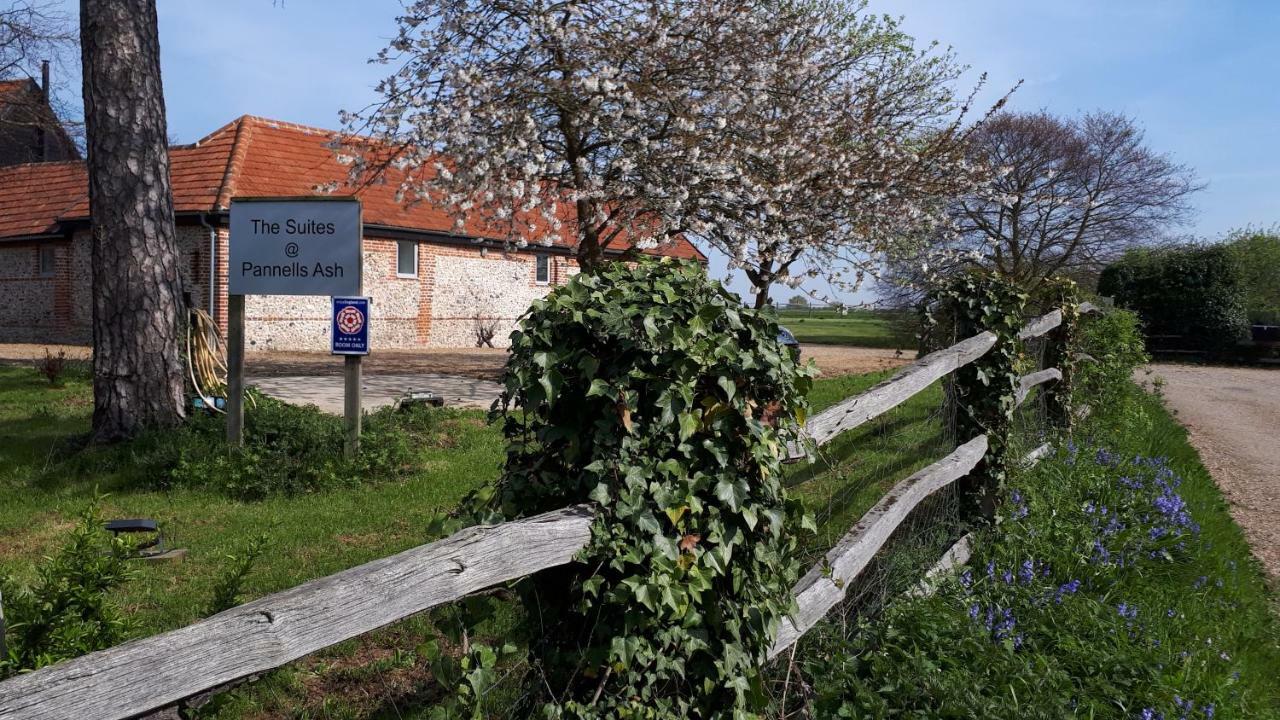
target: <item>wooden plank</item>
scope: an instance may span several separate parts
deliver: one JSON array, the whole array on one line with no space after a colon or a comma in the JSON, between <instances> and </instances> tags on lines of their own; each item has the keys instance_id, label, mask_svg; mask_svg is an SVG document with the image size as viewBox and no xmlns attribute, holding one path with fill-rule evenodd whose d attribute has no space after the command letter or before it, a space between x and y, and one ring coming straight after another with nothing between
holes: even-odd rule
<instances>
[{"instance_id":1,"label":"wooden plank","mask_svg":"<svg viewBox=\"0 0 1280 720\"><path fill-rule=\"evenodd\" d=\"M1053 447L1051 443L1046 442L1029 452L1022 460L1022 465L1026 468L1034 467L1042 459L1052 453Z\"/></svg>"},{"instance_id":2,"label":"wooden plank","mask_svg":"<svg viewBox=\"0 0 1280 720\"><path fill-rule=\"evenodd\" d=\"M1056 368L1049 368L1022 376L1019 380L1019 385L1015 395L1015 407L1022 405L1028 396L1031 390L1038 385L1051 381L1060 381L1062 377L1061 371Z\"/></svg>"},{"instance_id":3,"label":"wooden plank","mask_svg":"<svg viewBox=\"0 0 1280 720\"><path fill-rule=\"evenodd\" d=\"M866 513L826 556L799 581L793 591L799 608L794 615L783 620L770 653L771 658L784 650L822 619L826 613L844 598L847 586L866 566L913 509L928 496L970 472L986 453L988 442L984 434L959 447L945 458L898 483L870 510Z\"/></svg>"},{"instance_id":4,"label":"wooden plank","mask_svg":"<svg viewBox=\"0 0 1280 720\"><path fill-rule=\"evenodd\" d=\"M243 442L244 413L243 409L244 391L245 305L245 295L228 295L228 336L227 353L228 357L226 419L226 430L228 443L232 446L241 446Z\"/></svg>"},{"instance_id":5,"label":"wooden plank","mask_svg":"<svg viewBox=\"0 0 1280 720\"><path fill-rule=\"evenodd\" d=\"M939 379L985 354L997 341L994 333L984 332L947 348L930 354L903 368L892 377L880 383L861 394L847 399L815 415L806 425L805 432L819 447L843 432L856 427L901 404Z\"/></svg>"},{"instance_id":6,"label":"wooden plank","mask_svg":"<svg viewBox=\"0 0 1280 720\"><path fill-rule=\"evenodd\" d=\"M468 528L450 537L267 596L183 628L86 655L0 683L0 719L118 720L153 710L237 679L274 668L307 654L494 585L569 562L589 542L592 513L587 506L576 506L505 524Z\"/></svg>"},{"instance_id":7,"label":"wooden plank","mask_svg":"<svg viewBox=\"0 0 1280 720\"><path fill-rule=\"evenodd\" d=\"M958 567L962 566L967 563L972 554L972 533L968 533L955 542L926 573L919 583L907 593L909 597L920 597L932 595L939 584L939 578L954 571Z\"/></svg>"},{"instance_id":8,"label":"wooden plank","mask_svg":"<svg viewBox=\"0 0 1280 720\"><path fill-rule=\"evenodd\" d=\"M1062 311L1058 309L1030 321L1023 329L1019 331L1018 338L1024 341L1043 335L1061 325L1063 318Z\"/></svg>"},{"instance_id":9,"label":"wooden plank","mask_svg":"<svg viewBox=\"0 0 1280 720\"><path fill-rule=\"evenodd\" d=\"M362 427L362 355L345 355L344 360L344 421L345 429L344 456L349 459L356 457L359 452Z\"/></svg>"}]
</instances>

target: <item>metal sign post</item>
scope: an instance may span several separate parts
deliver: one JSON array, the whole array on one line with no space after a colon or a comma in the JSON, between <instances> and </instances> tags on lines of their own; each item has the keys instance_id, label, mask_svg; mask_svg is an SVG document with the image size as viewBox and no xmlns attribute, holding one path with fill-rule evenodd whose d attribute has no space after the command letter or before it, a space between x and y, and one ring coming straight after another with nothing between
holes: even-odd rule
<instances>
[{"instance_id":1,"label":"metal sign post","mask_svg":"<svg viewBox=\"0 0 1280 720\"><path fill-rule=\"evenodd\" d=\"M232 445L243 444L243 414L245 319L245 295L290 295L359 296L362 291L362 213L360 200L350 197L307 197L291 198L233 198L230 210L230 231L228 273L228 361L227 440ZM360 385L361 381L360 355L347 355L345 366L344 411L347 430L346 451L349 456L357 452L361 421ZM365 350L367 354L367 301L364 307Z\"/></svg>"}]
</instances>

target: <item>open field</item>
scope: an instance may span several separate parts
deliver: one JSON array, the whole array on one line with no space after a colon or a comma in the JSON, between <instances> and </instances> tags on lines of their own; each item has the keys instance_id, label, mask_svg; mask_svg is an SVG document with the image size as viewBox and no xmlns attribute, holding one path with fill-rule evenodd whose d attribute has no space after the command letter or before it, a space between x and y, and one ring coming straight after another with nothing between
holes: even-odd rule
<instances>
[{"instance_id":1,"label":"open field","mask_svg":"<svg viewBox=\"0 0 1280 720\"><path fill-rule=\"evenodd\" d=\"M895 320L895 314L887 311L863 310L851 310L844 316L833 310L811 310L783 309L778 312L780 322L792 332L802 344L845 345L864 347L914 350L917 345L912 331L905 330Z\"/></svg>"}]
</instances>

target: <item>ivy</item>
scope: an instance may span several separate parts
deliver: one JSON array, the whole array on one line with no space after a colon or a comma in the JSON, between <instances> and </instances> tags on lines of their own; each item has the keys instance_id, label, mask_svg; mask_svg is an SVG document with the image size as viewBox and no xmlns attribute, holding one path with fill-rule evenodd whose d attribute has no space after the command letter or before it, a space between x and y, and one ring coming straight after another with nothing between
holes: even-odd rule
<instances>
[{"instance_id":1,"label":"ivy","mask_svg":"<svg viewBox=\"0 0 1280 720\"><path fill-rule=\"evenodd\" d=\"M507 442L506 467L492 500L506 517L527 516L585 501L597 504L591 542L575 563L523 580L519 589L541 637L531 652L542 675L541 715L552 718L749 718L765 706L760 674L778 623L794 608L790 590L801 570L796 550L796 531L811 523L783 490L781 458L787 442L797 440L812 372L777 342L777 321L743 306L694 263L648 259L581 274L533 305L513 334L504 392L494 409Z\"/></svg>"},{"instance_id":2,"label":"ivy","mask_svg":"<svg viewBox=\"0 0 1280 720\"><path fill-rule=\"evenodd\" d=\"M1012 459L1009 445L1017 389L1023 362L1023 343L1017 336L1023 325L1027 296L1013 284L988 271L973 270L957 276L933 293L925 318L926 343L941 347L986 331L992 331L996 337L995 345L984 355L954 372L949 378L948 401L954 420L954 437L959 444L982 434L988 435L989 449L980 464L960 482L966 516L990 520L994 518L998 494L1008 474Z\"/></svg>"},{"instance_id":3,"label":"ivy","mask_svg":"<svg viewBox=\"0 0 1280 720\"><path fill-rule=\"evenodd\" d=\"M1062 313L1062 323L1047 335L1043 363L1044 367L1057 367L1062 374L1060 381L1043 385L1041 389L1045 399L1046 414L1050 425L1068 433L1071 429L1074 418L1073 398L1078 361L1076 353L1079 340L1080 314L1080 292L1077 284L1068 278L1050 278L1040 289L1041 307L1046 312L1059 308Z\"/></svg>"}]
</instances>

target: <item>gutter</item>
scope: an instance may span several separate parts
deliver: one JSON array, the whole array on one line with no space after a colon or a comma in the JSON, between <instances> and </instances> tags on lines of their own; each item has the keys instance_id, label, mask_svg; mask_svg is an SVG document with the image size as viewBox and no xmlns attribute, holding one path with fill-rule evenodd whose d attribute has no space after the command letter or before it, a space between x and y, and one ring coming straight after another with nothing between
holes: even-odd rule
<instances>
[{"instance_id":1,"label":"gutter","mask_svg":"<svg viewBox=\"0 0 1280 720\"><path fill-rule=\"evenodd\" d=\"M200 224L208 230L209 236L209 285L208 296L209 314L215 324L217 323L216 305L217 243L217 232L215 227L208 222L208 213L202 213L198 215Z\"/></svg>"}]
</instances>

